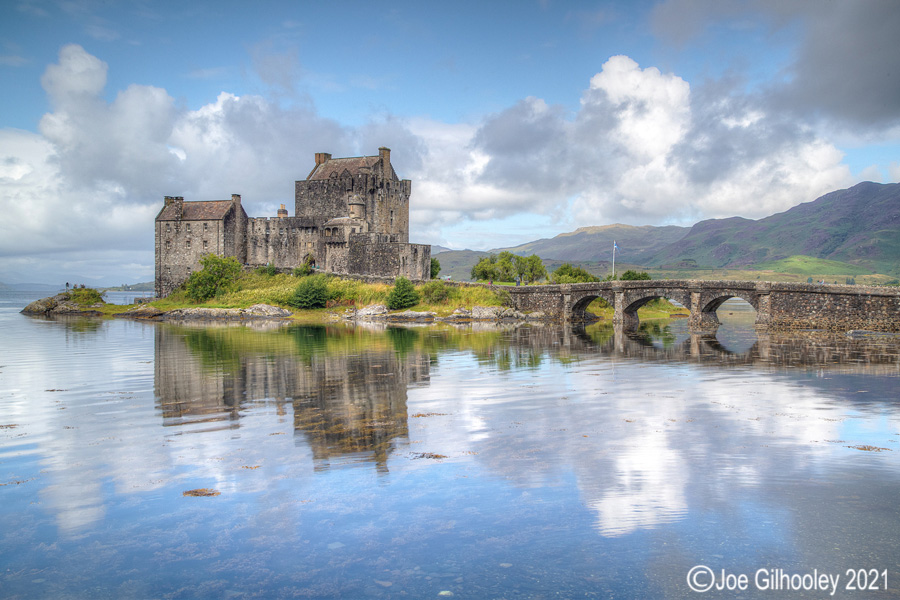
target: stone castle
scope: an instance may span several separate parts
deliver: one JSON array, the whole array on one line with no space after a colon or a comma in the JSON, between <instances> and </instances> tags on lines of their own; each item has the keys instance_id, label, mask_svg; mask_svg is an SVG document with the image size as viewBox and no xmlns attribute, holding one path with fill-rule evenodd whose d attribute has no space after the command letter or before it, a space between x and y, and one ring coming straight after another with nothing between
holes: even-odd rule
<instances>
[{"instance_id":1,"label":"stone castle","mask_svg":"<svg viewBox=\"0 0 900 600\"><path fill-rule=\"evenodd\" d=\"M295 216L290 217L283 203L276 217L249 218L242 207L240 195L233 194L230 200L185 202L182 196L166 196L163 208L156 218L155 245L155 292L157 297L167 296L189 277L190 273L201 268L199 260L203 255L233 256L246 267L271 266L287 270L306 263L326 272L391 278L401 276L418 281L430 278L431 246L409 243L409 202L412 181L399 179L390 162L390 149L381 147L377 156L334 158L328 153L316 153L314 167L306 179L295 182Z\"/></svg>"}]
</instances>

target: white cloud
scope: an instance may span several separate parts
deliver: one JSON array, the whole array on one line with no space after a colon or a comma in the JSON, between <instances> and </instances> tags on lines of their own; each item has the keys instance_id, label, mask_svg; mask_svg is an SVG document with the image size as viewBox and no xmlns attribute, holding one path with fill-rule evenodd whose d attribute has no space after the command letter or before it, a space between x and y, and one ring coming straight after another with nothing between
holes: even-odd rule
<instances>
[{"instance_id":1,"label":"white cloud","mask_svg":"<svg viewBox=\"0 0 900 600\"><path fill-rule=\"evenodd\" d=\"M287 108L260 96L220 93L215 100L192 111L180 107L164 88L131 84L109 101L104 99L108 65L75 44L61 49L58 63L48 66L41 80L54 109L40 120L40 135L14 130L0 130L0 204L12 218L0 226L0 253L8 259L40 253L105 248L152 252L152 221L164 195L181 195L190 200L221 199L240 192L251 215L293 200L293 181L307 175L314 152L327 151L337 156L373 153L379 145L393 147L392 161L402 177L414 180L411 223L416 241L439 243L444 227L476 222L469 234L478 237L478 221L496 223L522 213L542 215L550 222L585 225L620 221L633 224L689 223L700 218L733 216L760 218L853 182L838 150L803 127L773 118L762 106L739 94L706 88L697 93L679 76L640 66L628 56L612 56L591 80L575 113L530 96L478 123L449 124L426 118L379 117L355 130L323 117L307 105ZM482 235L490 248L496 231Z\"/></svg>"}]
</instances>

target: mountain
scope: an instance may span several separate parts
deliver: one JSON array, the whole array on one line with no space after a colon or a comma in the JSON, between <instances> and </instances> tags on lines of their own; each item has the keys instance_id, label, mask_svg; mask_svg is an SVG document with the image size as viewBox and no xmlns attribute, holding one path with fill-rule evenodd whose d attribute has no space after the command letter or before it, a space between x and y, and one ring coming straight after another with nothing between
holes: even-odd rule
<instances>
[{"instance_id":1,"label":"mountain","mask_svg":"<svg viewBox=\"0 0 900 600\"><path fill-rule=\"evenodd\" d=\"M490 251L507 250L519 255L537 254L545 259L576 262L611 260L613 239L618 243L617 262L669 269L713 268L748 269L760 263L771 263L797 256L842 262L883 274L900 275L900 184L882 184L864 182L847 189L835 191L777 214L757 220L735 217L702 221L689 228L670 226L665 227L617 225L579 228L575 231L509 248Z\"/></svg>"},{"instance_id":2,"label":"mountain","mask_svg":"<svg viewBox=\"0 0 900 600\"><path fill-rule=\"evenodd\" d=\"M613 242L617 243L619 249L616 253L616 260L631 263L642 264L657 254L665 247L681 239L691 230L687 227L667 226L662 227L613 224L614 225L581 227L573 232L560 234L550 239L542 239L511 248L505 248L491 251L495 253L504 250L520 255L536 254L542 257L567 261L610 261L612 257Z\"/></svg>"},{"instance_id":3,"label":"mountain","mask_svg":"<svg viewBox=\"0 0 900 600\"><path fill-rule=\"evenodd\" d=\"M8 284L0 282L0 291L26 291L49 292L56 292L64 288L64 285L59 285L36 283L20 283Z\"/></svg>"},{"instance_id":4,"label":"mountain","mask_svg":"<svg viewBox=\"0 0 900 600\"><path fill-rule=\"evenodd\" d=\"M801 204L781 213L757 220L744 219L739 217L702 221L694 225L683 238L663 248L645 262L649 267L691 262L701 266L735 268L752 266L758 263L776 261L798 255L844 262L882 273L897 273L900 262L900 184L881 184L865 182L844 190L829 193L811 202Z\"/></svg>"}]
</instances>

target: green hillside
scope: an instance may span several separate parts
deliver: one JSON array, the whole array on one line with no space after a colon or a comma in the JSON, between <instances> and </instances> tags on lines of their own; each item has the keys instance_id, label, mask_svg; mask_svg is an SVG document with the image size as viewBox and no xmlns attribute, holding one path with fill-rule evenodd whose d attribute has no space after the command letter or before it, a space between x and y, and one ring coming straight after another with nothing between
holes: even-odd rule
<instances>
[{"instance_id":1,"label":"green hillside","mask_svg":"<svg viewBox=\"0 0 900 600\"><path fill-rule=\"evenodd\" d=\"M763 270L769 270L781 273L789 273L807 276L820 275L843 275L850 276L871 274L872 270L850 264L837 261L816 258L800 255L796 255L777 261L758 263L754 265L754 269Z\"/></svg>"},{"instance_id":2,"label":"green hillside","mask_svg":"<svg viewBox=\"0 0 900 600\"><path fill-rule=\"evenodd\" d=\"M612 224L614 225L582 227L573 232L560 234L553 238L542 239L515 247L498 249L495 253L504 250L520 255L536 254L542 257L566 261L611 261L614 240L618 246L616 260L640 264L648 260L668 245L682 238L689 232L689 228L672 226L661 227Z\"/></svg>"},{"instance_id":3,"label":"green hillside","mask_svg":"<svg viewBox=\"0 0 900 600\"><path fill-rule=\"evenodd\" d=\"M848 189L835 191L810 202L798 205L787 211L758 220L738 218L709 220L698 223L680 240L664 248L646 263L658 267L690 260L701 266L716 268L746 268L778 261L800 255L851 264L868 270L896 276L900 274L900 184L880 184L865 182Z\"/></svg>"}]
</instances>

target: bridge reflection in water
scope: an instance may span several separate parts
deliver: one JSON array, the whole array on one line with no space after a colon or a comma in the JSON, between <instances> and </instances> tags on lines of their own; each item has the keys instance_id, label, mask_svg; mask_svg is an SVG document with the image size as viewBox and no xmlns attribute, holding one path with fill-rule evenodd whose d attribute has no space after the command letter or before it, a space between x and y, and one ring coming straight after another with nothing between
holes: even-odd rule
<instances>
[{"instance_id":1,"label":"bridge reflection in water","mask_svg":"<svg viewBox=\"0 0 900 600\"><path fill-rule=\"evenodd\" d=\"M768 333L758 332L740 337L689 332L683 322L642 323L636 332L620 326L501 326L478 324L449 328L412 329L380 326L362 327L288 327L267 331L245 327L157 326L155 334L156 397L165 425L186 433L241 427L241 413L250 408L270 407L277 419L292 419L296 443L309 446L316 470L327 469L332 462L373 462L379 471L386 471L389 454L408 436L408 415L407 394L411 387L428 386L432 367L443 353L458 351L472 353L479 361L501 369L539 366L544 361L570 362L586 355L605 356L611 360L686 362L708 366L771 369L814 368L819 371L900 376L900 340L890 336L858 337L818 332Z\"/></svg>"}]
</instances>

